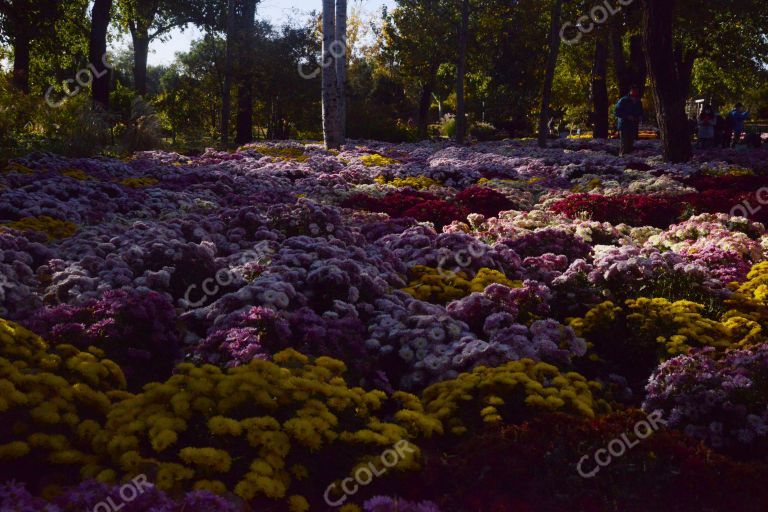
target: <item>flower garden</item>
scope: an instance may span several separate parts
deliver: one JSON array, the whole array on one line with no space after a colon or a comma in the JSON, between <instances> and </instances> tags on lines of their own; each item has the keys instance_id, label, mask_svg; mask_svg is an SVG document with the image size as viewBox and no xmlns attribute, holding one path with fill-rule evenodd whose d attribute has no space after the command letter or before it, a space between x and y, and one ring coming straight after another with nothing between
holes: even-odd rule
<instances>
[{"instance_id":1,"label":"flower garden","mask_svg":"<svg viewBox=\"0 0 768 512\"><path fill-rule=\"evenodd\" d=\"M0 168L0 510L61 512L304 511L381 512L676 511L768 511L768 231L768 151L700 150L690 164L662 163L656 141L640 141L635 156L619 159L614 143L561 139L545 150L527 141L488 142L465 147L429 142L413 144L357 143L337 153L312 144L253 144L231 153L210 150L194 158L166 152L137 153L129 161L33 154ZM656 410L666 425L603 465L591 455L625 435ZM150 484L128 500L121 486L140 475Z\"/></svg>"}]
</instances>

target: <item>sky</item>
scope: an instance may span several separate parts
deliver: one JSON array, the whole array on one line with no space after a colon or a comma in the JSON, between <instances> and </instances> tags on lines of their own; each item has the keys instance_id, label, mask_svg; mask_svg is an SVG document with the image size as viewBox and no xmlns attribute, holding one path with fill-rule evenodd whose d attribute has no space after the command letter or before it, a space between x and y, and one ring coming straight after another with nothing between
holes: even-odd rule
<instances>
[{"instance_id":1,"label":"sky","mask_svg":"<svg viewBox=\"0 0 768 512\"><path fill-rule=\"evenodd\" d=\"M314 10L320 12L322 5L321 0L262 0L257 6L257 17L268 20L277 26L291 17L301 19ZM148 64L153 65L168 64L173 61L176 53L188 50L192 40L199 38L202 34L195 28L188 28L182 32L178 30L172 31L170 39L164 42L154 41L150 46L150 53L148 57ZM361 6L365 12L373 13L379 10L382 5L394 6L394 0L349 0L349 8ZM124 37L118 47L127 47L129 40Z\"/></svg>"}]
</instances>

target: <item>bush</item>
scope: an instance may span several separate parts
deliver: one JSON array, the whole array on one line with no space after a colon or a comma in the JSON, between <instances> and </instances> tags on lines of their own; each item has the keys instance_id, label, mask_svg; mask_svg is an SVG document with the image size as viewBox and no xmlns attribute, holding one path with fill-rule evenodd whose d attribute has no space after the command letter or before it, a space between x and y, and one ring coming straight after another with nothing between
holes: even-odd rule
<instances>
[{"instance_id":1,"label":"bush","mask_svg":"<svg viewBox=\"0 0 768 512\"><path fill-rule=\"evenodd\" d=\"M119 146L122 152L130 154L135 152L155 149L159 148L163 145L162 138L162 132L159 120L152 106L145 102L141 97L136 97L131 104L131 111L129 119L125 122L125 129L120 138Z\"/></svg>"},{"instance_id":2,"label":"bush","mask_svg":"<svg viewBox=\"0 0 768 512\"><path fill-rule=\"evenodd\" d=\"M449 138L455 137L456 131L456 120L455 115L451 114L445 114L440 122L440 134Z\"/></svg>"},{"instance_id":3,"label":"bush","mask_svg":"<svg viewBox=\"0 0 768 512\"><path fill-rule=\"evenodd\" d=\"M497 135L497 130L492 124L484 122L476 122L471 125L470 130L470 135L480 141L485 141L494 140Z\"/></svg>"}]
</instances>

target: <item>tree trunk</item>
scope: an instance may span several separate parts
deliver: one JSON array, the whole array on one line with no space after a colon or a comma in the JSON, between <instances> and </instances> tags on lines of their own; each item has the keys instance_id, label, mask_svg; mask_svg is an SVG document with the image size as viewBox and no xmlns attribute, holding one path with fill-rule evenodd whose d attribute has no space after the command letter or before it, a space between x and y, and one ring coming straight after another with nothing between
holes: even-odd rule
<instances>
[{"instance_id":1,"label":"tree trunk","mask_svg":"<svg viewBox=\"0 0 768 512\"><path fill-rule=\"evenodd\" d=\"M612 50L612 54L614 65L614 74L619 90L619 96L623 96L629 93L631 88L631 82L624 52L623 41L623 32L620 26L621 18L617 16L613 20L610 26L610 34Z\"/></svg>"},{"instance_id":2,"label":"tree trunk","mask_svg":"<svg viewBox=\"0 0 768 512\"><path fill-rule=\"evenodd\" d=\"M346 104L347 68L348 57L347 38L347 0L337 0L335 18L335 35L337 50L336 55L334 55L338 94L338 114L339 118L338 125L340 142L343 144L346 138Z\"/></svg>"},{"instance_id":3,"label":"tree trunk","mask_svg":"<svg viewBox=\"0 0 768 512\"><path fill-rule=\"evenodd\" d=\"M337 75L335 64L332 53L335 52L335 5L334 0L323 0L322 29L323 34L322 47L322 114L324 141L327 149L339 149L341 145L339 118L339 105Z\"/></svg>"},{"instance_id":4,"label":"tree trunk","mask_svg":"<svg viewBox=\"0 0 768 512\"><path fill-rule=\"evenodd\" d=\"M149 47L149 35L146 29L135 28L131 30L134 53L134 81L135 89L138 95L143 96L147 94L147 63Z\"/></svg>"},{"instance_id":5,"label":"tree trunk","mask_svg":"<svg viewBox=\"0 0 768 512\"><path fill-rule=\"evenodd\" d=\"M687 85L681 84L686 70L679 69L675 54L673 42L673 22L675 6L675 0L645 0L643 15L643 39L646 51L646 58L661 136L664 160L675 162L686 162L692 157L692 150L685 110L685 104L687 97Z\"/></svg>"},{"instance_id":6,"label":"tree trunk","mask_svg":"<svg viewBox=\"0 0 768 512\"><path fill-rule=\"evenodd\" d=\"M25 94L29 94L30 90L29 74L30 62L30 54L31 40L26 31L22 31L14 38L13 50L14 56L12 82L16 88Z\"/></svg>"},{"instance_id":7,"label":"tree trunk","mask_svg":"<svg viewBox=\"0 0 768 512\"><path fill-rule=\"evenodd\" d=\"M593 138L604 139L608 138L609 123L608 118L609 112L609 106L606 75L607 73L607 47L604 30L600 30L596 35L595 42L595 50L592 70L591 83L591 96L593 108Z\"/></svg>"},{"instance_id":8,"label":"tree trunk","mask_svg":"<svg viewBox=\"0 0 768 512\"><path fill-rule=\"evenodd\" d=\"M562 0L552 0L549 41L549 51L545 71L545 76L542 93L540 115L539 113L538 140L539 147L546 147L547 143L548 131L547 126L550 115L550 106L553 80L559 51L560 43L559 30L562 7Z\"/></svg>"},{"instance_id":9,"label":"tree trunk","mask_svg":"<svg viewBox=\"0 0 768 512\"><path fill-rule=\"evenodd\" d=\"M433 74L423 83L421 90L417 123L417 137L421 140L427 139L429 109L432 103L432 99L435 82L434 74Z\"/></svg>"},{"instance_id":10,"label":"tree trunk","mask_svg":"<svg viewBox=\"0 0 768 512\"><path fill-rule=\"evenodd\" d=\"M457 96L456 131L455 138L457 144L463 144L465 140L467 129L467 124L465 98L465 91L466 61L469 15L469 0L462 0L461 19L459 29L459 44L457 70L456 92Z\"/></svg>"},{"instance_id":11,"label":"tree trunk","mask_svg":"<svg viewBox=\"0 0 768 512\"><path fill-rule=\"evenodd\" d=\"M95 0L92 10L92 20L89 47L89 59L92 66L93 79L92 86L92 96L93 104L107 110L109 104L110 70L105 63L107 52L107 35L112 5L112 0Z\"/></svg>"},{"instance_id":12,"label":"tree trunk","mask_svg":"<svg viewBox=\"0 0 768 512\"><path fill-rule=\"evenodd\" d=\"M235 141L239 146L250 142L253 138L253 48L255 43L254 38L254 23L257 0L243 0L238 26L237 47L237 58L239 65L239 70L237 106L236 135Z\"/></svg>"},{"instance_id":13,"label":"tree trunk","mask_svg":"<svg viewBox=\"0 0 768 512\"><path fill-rule=\"evenodd\" d=\"M250 77L242 77L238 85L237 100L236 136L235 141L237 145L243 145L251 141L253 137L253 104L252 83Z\"/></svg>"},{"instance_id":14,"label":"tree trunk","mask_svg":"<svg viewBox=\"0 0 768 512\"><path fill-rule=\"evenodd\" d=\"M645 86L647 79L647 69L645 53L643 46L643 40L641 35L633 35L630 39L630 64L629 71L630 87L637 87L642 98L645 91Z\"/></svg>"},{"instance_id":15,"label":"tree trunk","mask_svg":"<svg viewBox=\"0 0 768 512\"><path fill-rule=\"evenodd\" d=\"M224 81L222 93L222 103L221 116L220 137L222 148L226 150L229 145L229 132L231 113L231 97L232 79L233 71L232 67L233 63L233 52L235 43L234 22L235 17L234 8L234 0L228 0L227 5L225 67L224 72Z\"/></svg>"}]
</instances>

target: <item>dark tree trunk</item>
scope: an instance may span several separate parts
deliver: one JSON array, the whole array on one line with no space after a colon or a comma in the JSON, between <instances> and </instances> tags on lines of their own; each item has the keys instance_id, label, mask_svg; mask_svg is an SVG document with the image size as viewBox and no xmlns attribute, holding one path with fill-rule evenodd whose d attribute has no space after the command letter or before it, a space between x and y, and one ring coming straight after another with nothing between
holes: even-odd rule
<instances>
[{"instance_id":1,"label":"dark tree trunk","mask_svg":"<svg viewBox=\"0 0 768 512\"><path fill-rule=\"evenodd\" d=\"M342 55L335 56L336 77L337 75L336 85L338 89L338 114L339 118L338 123L341 141L344 143L346 139L347 111L347 61L348 57L347 52L347 0L336 0L336 4L335 39L342 49Z\"/></svg>"},{"instance_id":2,"label":"dark tree trunk","mask_svg":"<svg viewBox=\"0 0 768 512\"><path fill-rule=\"evenodd\" d=\"M252 83L249 76L238 83L237 102L236 137L235 141L237 145L242 145L252 141L253 113Z\"/></svg>"},{"instance_id":3,"label":"dark tree trunk","mask_svg":"<svg viewBox=\"0 0 768 512\"><path fill-rule=\"evenodd\" d=\"M620 25L621 18L616 16L610 26L610 34L614 67L614 74L619 90L619 95L624 96L630 92L631 84L631 80L624 53L623 40L623 32Z\"/></svg>"},{"instance_id":4,"label":"dark tree trunk","mask_svg":"<svg viewBox=\"0 0 768 512\"><path fill-rule=\"evenodd\" d=\"M30 64L30 54L31 40L26 31L23 31L14 38L13 50L14 56L12 82L17 89L26 94L30 92L29 72Z\"/></svg>"},{"instance_id":5,"label":"dark tree trunk","mask_svg":"<svg viewBox=\"0 0 768 512\"><path fill-rule=\"evenodd\" d=\"M427 138L429 112L432 100L432 96L434 88L434 78L430 77L422 86L421 90L417 120L417 136L421 141Z\"/></svg>"},{"instance_id":6,"label":"dark tree trunk","mask_svg":"<svg viewBox=\"0 0 768 512\"><path fill-rule=\"evenodd\" d=\"M89 59L92 66L93 79L92 86L92 97L94 106L99 106L104 109L108 109L109 101L110 69L105 65L107 50L107 34L110 18L110 13L112 6L112 0L95 0L92 11L92 21L89 48Z\"/></svg>"},{"instance_id":7,"label":"dark tree trunk","mask_svg":"<svg viewBox=\"0 0 768 512\"><path fill-rule=\"evenodd\" d=\"M628 94L633 87L637 87L640 92L641 96L644 94L647 77L647 67L642 35L634 35L630 37L629 42L630 51L628 63L624 52L623 41L623 35L620 28L614 22L611 27L611 42L614 65L614 72L618 84L620 96Z\"/></svg>"},{"instance_id":8,"label":"dark tree trunk","mask_svg":"<svg viewBox=\"0 0 768 512\"><path fill-rule=\"evenodd\" d=\"M236 136L235 142L240 145L250 142L253 138L253 66L254 22L256 7L256 0L245 0L238 25L238 34L237 57L240 68L239 72L237 106Z\"/></svg>"},{"instance_id":9,"label":"dark tree trunk","mask_svg":"<svg viewBox=\"0 0 768 512\"><path fill-rule=\"evenodd\" d=\"M233 67L234 34L234 0L228 0L227 7L226 48L225 58L224 81L222 93L222 106L221 115L220 138L223 149L227 149L229 145L229 132L231 112L231 94Z\"/></svg>"},{"instance_id":10,"label":"dark tree trunk","mask_svg":"<svg viewBox=\"0 0 768 512\"><path fill-rule=\"evenodd\" d=\"M597 35L595 43L595 50L592 70L591 83L591 96L593 107L593 138L597 138L604 139L608 138L609 123L608 118L609 105L606 76L607 72L607 60L608 54L604 31L601 30Z\"/></svg>"},{"instance_id":11,"label":"dark tree trunk","mask_svg":"<svg viewBox=\"0 0 768 512\"><path fill-rule=\"evenodd\" d=\"M646 58L660 131L664 158L672 162L684 162L690 160L692 151L685 108L690 71L680 68L684 64L678 61L673 42L673 22L675 7L675 0L645 0L643 15L643 39L646 51Z\"/></svg>"},{"instance_id":12,"label":"dark tree trunk","mask_svg":"<svg viewBox=\"0 0 768 512\"><path fill-rule=\"evenodd\" d=\"M552 0L552 4L549 39L549 51L546 64L545 77L542 92L538 131L538 145L545 148L547 144L548 131L547 126L550 115L550 106L553 80L560 46L560 38L559 34L560 26L560 20L562 8L562 0Z\"/></svg>"},{"instance_id":13,"label":"dark tree trunk","mask_svg":"<svg viewBox=\"0 0 768 512\"><path fill-rule=\"evenodd\" d=\"M147 30L141 29L131 29L134 54L134 84L137 94L143 96L147 94L147 63L149 47L149 36Z\"/></svg>"},{"instance_id":14,"label":"dark tree trunk","mask_svg":"<svg viewBox=\"0 0 768 512\"><path fill-rule=\"evenodd\" d=\"M645 91L645 86L647 79L647 69L645 53L643 46L643 40L641 35L635 35L630 38L630 58L629 73L630 87L637 87L642 98Z\"/></svg>"},{"instance_id":15,"label":"dark tree trunk","mask_svg":"<svg viewBox=\"0 0 768 512\"><path fill-rule=\"evenodd\" d=\"M466 61L468 31L469 17L469 0L462 0L461 19L459 29L459 42L456 90L457 97L456 132L455 136L457 144L463 144L465 140L467 129L466 109L465 100L465 91Z\"/></svg>"}]
</instances>

